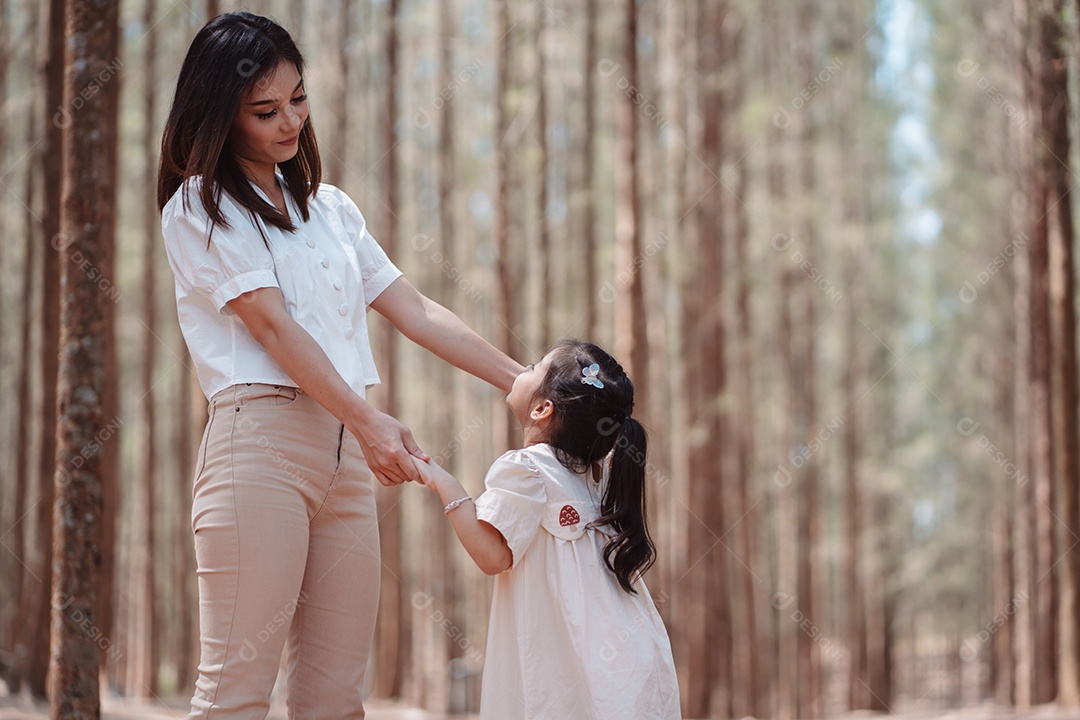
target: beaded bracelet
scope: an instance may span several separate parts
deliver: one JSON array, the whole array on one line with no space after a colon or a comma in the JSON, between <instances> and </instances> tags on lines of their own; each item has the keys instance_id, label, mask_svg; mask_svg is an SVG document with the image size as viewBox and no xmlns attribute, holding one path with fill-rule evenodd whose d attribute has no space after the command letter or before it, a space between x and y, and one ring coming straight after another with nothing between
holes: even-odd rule
<instances>
[{"instance_id":1,"label":"beaded bracelet","mask_svg":"<svg viewBox=\"0 0 1080 720\"><path fill-rule=\"evenodd\" d=\"M444 514L448 515L450 511L454 510L456 508L466 502L472 500L471 496L466 496L452 501L445 506L444 510Z\"/></svg>"}]
</instances>

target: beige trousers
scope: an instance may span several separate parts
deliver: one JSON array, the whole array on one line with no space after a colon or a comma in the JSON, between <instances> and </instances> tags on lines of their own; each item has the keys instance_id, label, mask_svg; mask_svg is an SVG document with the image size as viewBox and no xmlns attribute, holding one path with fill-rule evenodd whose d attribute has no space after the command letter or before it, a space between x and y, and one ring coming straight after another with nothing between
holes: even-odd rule
<instances>
[{"instance_id":1,"label":"beige trousers","mask_svg":"<svg viewBox=\"0 0 1080 720\"><path fill-rule=\"evenodd\" d=\"M290 720L363 719L362 689L375 623L380 587L380 553L375 500L368 469L356 438L312 398L295 388L254 383L231 386L213 396L197 462L192 515L200 601L201 656L189 720L263 720L267 714L283 646L288 645L288 708Z\"/></svg>"}]
</instances>

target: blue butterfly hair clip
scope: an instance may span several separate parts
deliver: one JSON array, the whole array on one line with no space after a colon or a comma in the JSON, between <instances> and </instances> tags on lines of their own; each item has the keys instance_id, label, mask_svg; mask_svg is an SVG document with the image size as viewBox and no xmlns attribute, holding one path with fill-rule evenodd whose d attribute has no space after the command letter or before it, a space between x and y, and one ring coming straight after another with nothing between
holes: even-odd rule
<instances>
[{"instance_id":1,"label":"blue butterfly hair clip","mask_svg":"<svg viewBox=\"0 0 1080 720\"><path fill-rule=\"evenodd\" d=\"M581 383L592 385L598 388L603 388L604 384L598 377L599 368L598 364L594 363L588 366L582 368L582 372L584 376Z\"/></svg>"}]
</instances>

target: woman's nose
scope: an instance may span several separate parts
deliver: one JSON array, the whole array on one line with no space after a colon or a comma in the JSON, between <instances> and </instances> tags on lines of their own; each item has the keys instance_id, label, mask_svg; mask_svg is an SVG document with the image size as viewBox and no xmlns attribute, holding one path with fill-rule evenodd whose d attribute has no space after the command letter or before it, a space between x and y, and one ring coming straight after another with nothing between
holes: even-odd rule
<instances>
[{"instance_id":1,"label":"woman's nose","mask_svg":"<svg viewBox=\"0 0 1080 720\"><path fill-rule=\"evenodd\" d=\"M286 108L283 118L285 119L287 125L290 129L295 128L299 128L303 122L303 118L299 112L291 106Z\"/></svg>"}]
</instances>

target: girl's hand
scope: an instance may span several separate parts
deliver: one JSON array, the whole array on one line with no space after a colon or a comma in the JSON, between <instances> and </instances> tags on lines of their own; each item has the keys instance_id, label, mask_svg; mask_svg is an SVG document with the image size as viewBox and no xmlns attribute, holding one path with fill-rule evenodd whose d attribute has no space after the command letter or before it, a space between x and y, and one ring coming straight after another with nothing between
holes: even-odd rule
<instances>
[{"instance_id":1,"label":"girl's hand","mask_svg":"<svg viewBox=\"0 0 1080 720\"><path fill-rule=\"evenodd\" d=\"M448 480L453 481L454 479L446 470L436 463L430 460L425 461L413 456L412 461L420 477L419 481L426 486L437 493L440 493L440 488L445 486Z\"/></svg>"},{"instance_id":2,"label":"girl's hand","mask_svg":"<svg viewBox=\"0 0 1080 720\"><path fill-rule=\"evenodd\" d=\"M381 484L387 487L419 479L419 475L413 463L414 458L426 459L430 457L420 449L409 429L392 416L374 410L362 420L350 426L349 430L357 437L367 464Z\"/></svg>"}]
</instances>

